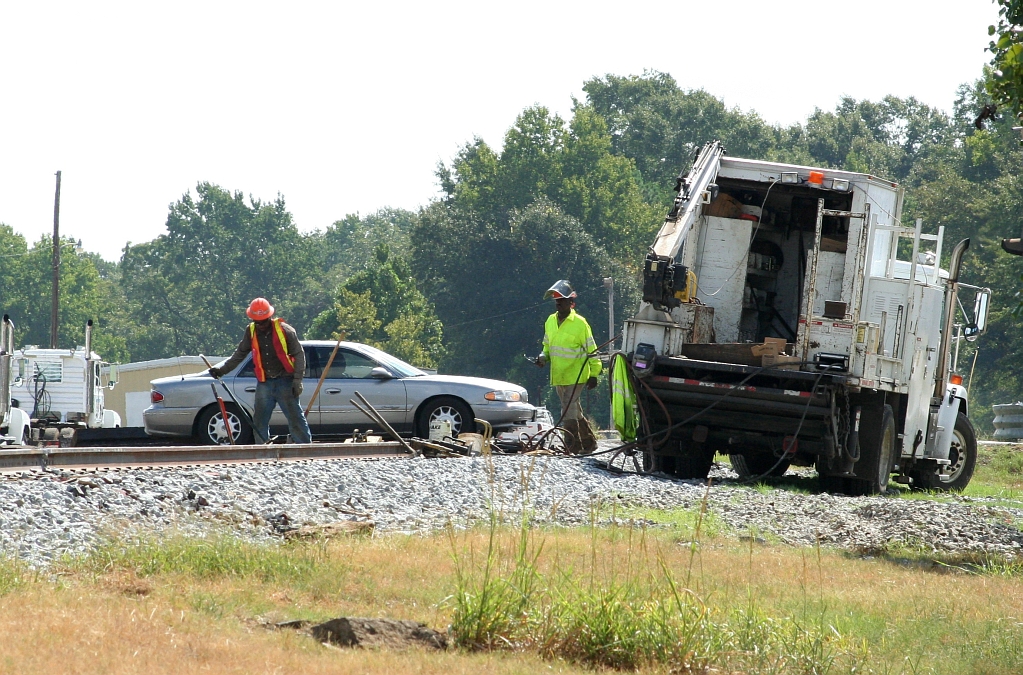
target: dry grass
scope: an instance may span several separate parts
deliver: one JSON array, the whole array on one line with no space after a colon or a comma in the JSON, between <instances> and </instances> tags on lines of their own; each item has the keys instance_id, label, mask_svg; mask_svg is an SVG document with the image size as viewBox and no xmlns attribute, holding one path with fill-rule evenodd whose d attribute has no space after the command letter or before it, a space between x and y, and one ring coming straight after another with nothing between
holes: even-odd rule
<instances>
[{"instance_id":1,"label":"dry grass","mask_svg":"<svg viewBox=\"0 0 1023 675\"><path fill-rule=\"evenodd\" d=\"M318 620L339 616L365 615L418 620L443 630L451 620L456 585L452 548L464 563L487 549L488 532L472 531L448 537L387 536L320 544L289 545L271 550L244 547L245 565L225 553L215 571L200 566L187 541L172 544L178 571L146 571L154 556L148 549L71 564L56 577L25 576L0 596L0 673L288 673L480 673L587 672L584 668L557 661L542 661L533 653L383 653L329 649L296 632L265 630L263 623L299 618ZM833 644L854 652L861 673L1023 673L1023 582L1018 578L935 571L835 553L756 545L719 537L702 540L696 553L669 531L655 534L623 528L533 532L544 547L535 564L541 579L566 576L589 583L629 576L639 584L654 583L657 572L648 561L660 557L721 620L737 609L754 607L764 626L791 619L815 622L833 632ZM499 531L498 545L512 552L521 541L517 531ZM801 672L782 665L777 672Z\"/></svg>"}]
</instances>

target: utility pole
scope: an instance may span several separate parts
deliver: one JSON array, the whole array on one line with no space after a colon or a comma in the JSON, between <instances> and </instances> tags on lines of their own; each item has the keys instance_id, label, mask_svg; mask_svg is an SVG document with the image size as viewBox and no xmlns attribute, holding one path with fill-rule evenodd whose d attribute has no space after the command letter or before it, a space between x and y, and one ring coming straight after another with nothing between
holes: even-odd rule
<instances>
[{"instance_id":1,"label":"utility pole","mask_svg":"<svg viewBox=\"0 0 1023 675\"><path fill-rule=\"evenodd\" d=\"M615 335L614 308L613 281L613 277L607 277L603 279L603 286L608 289L609 325L609 340L608 347L609 353L614 351L615 345L614 339Z\"/></svg>"},{"instance_id":2,"label":"utility pole","mask_svg":"<svg viewBox=\"0 0 1023 675\"><path fill-rule=\"evenodd\" d=\"M60 253L59 230L59 212L61 173L58 169L56 173L56 187L54 205L52 258L52 295L51 320L50 349L56 349L58 345L59 282L60 276Z\"/></svg>"},{"instance_id":3,"label":"utility pole","mask_svg":"<svg viewBox=\"0 0 1023 675\"><path fill-rule=\"evenodd\" d=\"M609 327L609 333L608 354L614 353L615 347L615 331L614 312L613 277L607 277L603 279L603 286L608 289ZM609 409L609 422L608 429L614 430L613 405ZM609 382L609 390L611 387L611 374L609 370L608 380ZM610 369L611 365L610 358L608 364Z\"/></svg>"}]
</instances>

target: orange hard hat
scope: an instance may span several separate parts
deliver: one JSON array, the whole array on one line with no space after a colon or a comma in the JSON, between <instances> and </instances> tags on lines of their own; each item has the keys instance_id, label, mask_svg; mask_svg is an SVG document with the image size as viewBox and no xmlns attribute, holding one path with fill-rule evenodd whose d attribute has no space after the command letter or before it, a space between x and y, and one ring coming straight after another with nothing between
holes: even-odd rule
<instances>
[{"instance_id":1,"label":"orange hard hat","mask_svg":"<svg viewBox=\"0 0 1023 675\"><path fill-rule=\"evenodd\" d=\"M267 299L260 297L252 301L246 312L247 316L254 321L259 321L269 319L274 313L274 308Z\"/></svg>"}]
</instances>

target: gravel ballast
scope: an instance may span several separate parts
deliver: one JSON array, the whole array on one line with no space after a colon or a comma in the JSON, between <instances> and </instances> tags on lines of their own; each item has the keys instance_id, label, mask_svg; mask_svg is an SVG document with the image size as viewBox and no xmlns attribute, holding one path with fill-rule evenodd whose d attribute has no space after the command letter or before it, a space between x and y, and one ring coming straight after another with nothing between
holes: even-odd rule
<instances>
[{"instance_id":1,"label":"gravel ballast","mask_svg":"<svg viewBox=\"0 0 1023 675\"><path fill-rule=\"evenodd\" d=\"M299 526L349 520L372 520L378 532L424 532L488 521L492 505L508 518L520 513L524 502L538 522L574 526L590 523L595 509L615 502L627 506L699 508L705 497L709 513L741 535L771 537L795 546L827 545L868 552L893 544L919 545L941 553L988 552L1017 558L1023 551L1023 505L953 495L939 500L802 494L780 489L759 490L739 484L731 470L717 465L712 472L713 486L708 490L702 482L606 471L595 460L546 457L500 456L489 462L485 458L352 460L287 462L206 467L106 470L89 473L52 472L0 477L0 552L43 567L65 554L87 552L109 535L172 532L196 537L226 530L251 541L278 540L284 532ZM605 522L610 510L598 510Z\"/></svg>"}]
</instances>

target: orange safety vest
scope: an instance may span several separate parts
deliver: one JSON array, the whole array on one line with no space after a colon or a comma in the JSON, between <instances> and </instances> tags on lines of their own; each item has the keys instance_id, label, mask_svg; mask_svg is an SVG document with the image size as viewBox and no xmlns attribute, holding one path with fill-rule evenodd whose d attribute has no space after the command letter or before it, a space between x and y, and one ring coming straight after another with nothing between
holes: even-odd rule
<instances>
[{"instance_id":1,"label":"orange safety vest","mask_svg":"<svg viewBox=\"0 0 1023 675\"><path fill-rule=\"evenodd\" d=\"M277 318L273 319L272 343L277 356L285 369L289 373L293 373L295 360L287 353L286 344L286 337L281 325L284 319ZM250 326L251 347L256 378L260 382L265 382L266 378L256 333L256 325L253 321Z\"/></svg>"}]
</instances>

